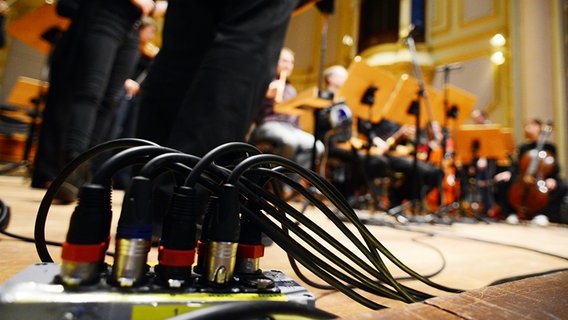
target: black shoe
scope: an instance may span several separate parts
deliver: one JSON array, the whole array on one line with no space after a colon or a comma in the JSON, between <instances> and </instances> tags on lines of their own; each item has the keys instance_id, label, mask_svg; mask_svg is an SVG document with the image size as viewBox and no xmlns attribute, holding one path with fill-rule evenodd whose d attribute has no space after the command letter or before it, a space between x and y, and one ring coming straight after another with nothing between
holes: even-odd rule
<instances>
[{"instance_id":1,"label":"black shoe","mask_svg":"<svg viewBox=\"0 0 568 320\"><path fill-rule=\"evenodd\" d=\"M76 201L79 189L75 186L72 184L68 182L64 182L60 187L54 196L54 203L56 204L60 204L65 205L70 204Z\"/></svg>"},{"instance_id":2,"label":"black shoe","mask_svg":"<svg viewBox=\"0 0 568 320\"><path fill-rule=\"evenodd\" d=\"M36 180L32 179L31 186L32 188L37 189L48 189L52 182L51 181L43 180Z\"/></svg>"},{"instance_id":3,"label":"black shoe","mask_svg":"<svg viewBox=\"0 0 568 320\"><path fill-rule=\"evenodd\" d=\"M85 165L80 166L68 176L67 180L60 186L57 192L54 197L55 202L59 204L69 204L74 202L77 200L79 191L82 186L90 180L90 167Z\"/></svg>"}]
</instances>

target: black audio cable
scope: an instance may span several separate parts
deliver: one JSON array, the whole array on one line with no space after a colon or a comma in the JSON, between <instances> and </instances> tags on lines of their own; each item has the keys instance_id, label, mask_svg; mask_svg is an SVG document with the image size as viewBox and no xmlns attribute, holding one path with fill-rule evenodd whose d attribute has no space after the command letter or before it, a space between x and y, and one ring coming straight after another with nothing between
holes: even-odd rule
<instances>
[{"instance_id":1,"label":"black audio cable","mask_svg":"<svg viewBox=\"0 0 568 320\"><path fill-rule=\"evenodd\" d=\"M319 201L319 200L312 195L302 190L304 190L300 185L295 182L291 180L286 176L284 175L280 177L285 180L290 185L294 188L296 188L298 192L303 193L306 198L307 198L317 206ZM336 220L336 222L340 227L342 223L335 215L328 214L328 218L332 220ZM427 298L432 297L429 295L425 295L419 292L415 293L422 298ZM287 206L286 204L281 203L275 205L280 208ZM263 190L256 189L253 193L262 194ZM267 170L263 170L267 173L270 172L272 176L277 173L271 172ZM405 289L411 292L415 292L410 288ZM326 209L325 207L320 209L323 213Z\"/></svg>"},{"instance_id":2,"label":"black audio cable","mask_svg":"<svg viewBox=\"0 0 568 320\"><path fill-rule=\"evenodd\" d=\"M205 255L205 264L198 265L199 270L209 282L220 285L228 283L231 279L235 269L240 229L239 206L240 208L239 190L234 184L222 183L220 191L214 196L219 200L217 205L211 207L207 212L208 225L204 225L207 230L207 239L202 239L200 245L202 249L207 248ZM223 157L237 154L244 155L261 153L257 148L247 143L239 142L231 142L217 147L208 152L195 166L185 182L186 187L195 187L199 177L218 160L228 160Z\"/></svg>"},{"instance_id":3,"label":"black audio cable","mask_svg":"<svg viewBox=\"0 0 568 320\"><path fill-rule=\"evenodd\" d=\"M61 172L53 181L47 190L40 204L36 217L34 229L34 236L37 253L42 262L54 262L46 246L45 233L45 226L50 206L57 191L73 171L85 162L98 155L107 151L132 147L147 145L157 145L152 142L140 139L128 138L123 139L119 139L100 144L90 149L71 161L63 168Z\"/></svg>"},{"instance_id":4,"label":"black audio cable","mask_svg":"<svg viewBox=\"0 0 568 320\"><path fill-rule=\"evenodd\" d=\"M111 277L111 282L121 287L130 287L139 285L145 282L145 277L148 268L146 264L148 254L151 248L152 237L153 219L150 202L152 198L152 181L146 177L136 176L131 179L130 186L125 194L117 227L115 243L115 257Z\"/></svg>"},{"instance_id":5,"label":"black audio cable","mask_svg":"<svg viewBox=\"0 0 568 320\"><path fill-rule=\"evenodd\" d=\"M149 158L153 155L171 151L171 149L155 146L142 146L131 148L123 151L106 161L95 175L92 183L85 183L80 189L77 205L71 217L68 233L62 248L62 261L60 275L61 280L65 285L74 286L93 282L98 280L98 276L104 265L104 256L109 247L110 233L110 227L112 219L111 202L111 178L113 173L129 164ZM144 274L144 268L137 269L133 268L134 264L123 263L127 252L129 257L133 255L139 259L145 259L141 249L132 249L133 244L141 243L139 230L131 229L127 231L123 228L118 230L115 261L113 268L113 276L121 274L114 280L124 286L130 286L136 276L127 274ZM136 239L131 241L123 239L125 234ZM123 215L128 215L131 211L123 210ZM121 216L121 222L125 219Z\"/></svg>"},{"instance_id":6,"label":"black audio cable","mask_svg":"<svg viewBox=\"0 0 568 320\"><path fill-rule=\"evenodd\" d=\"M414 299L394 280L378 256L378 251L388 256L393 256L372 236L364 226L360 223L358 227L362 233L367 244L371 246L371 254L377 258L372 261L378 261L379 265L376 265L381 271L385 273L387 284L392 285L402 296L405 301ZM294 168L296 164L291 164L277 157L263 156L254 156L243 161L234 169L228 182L232 182L238 179L234 177L240 176L246 168L251 167L256 164L261 164L276 163ZM330 189L326 187L324 182L307 174L303 177L306 178L312 183L318 184L319 191L328 196L329 200L334 200L334 197L329 197L331 194ZM422 279L421 276L412 271L395 258L388 257L403 270L407 271L410 270L411 274L422 281L426 280L429 283L429 279ZM343 209L342 206L347 207L347 215L353 217L356 215L345 204L337 201L334 203L339 207ZM409 290L414 294L416 293L422 295L422 294L413 290ZM452 288L446 288L447 289L453 291L460 291ZM300 170L295 170L299 173L305 173ZM319 208L325 212L326 209L324 205L324 208ZM439 287L445 287L437 285Z\"/></svg>"},{"instance_id":7,"label":"black audio cable","mask_svg":"<svg viewBox=\"0 0 568 320\"><path fill-rule=\"evenodd\" d=\"M281 231L279 227L266 217L250 212L248 208L243 208L242 212L250 216L252 220L260 226L266 234L272 238L280 247L284 248L309 270L317 276L332 285L338 290L355 301L371 309L380 309L385 307L364 297L350 288L341 281L330 275L321 265L314 262L314 257L309 250L307 250L302 246L291 240L287 234Z\"/></svg>"},{"instance_id":8,"label":"black audio cable","mask_svg":"<svg viewBox=\"0 0 568 320\"><path fill-rule=\"evenodd\" d=\"M61 266L60 275L62 283L68 286L75 286L97 282L98 277L104 265L104 257L109 245L110 237L110 227L112 218L111 205L111 191L109 187L92 184L85 184L80 189L77 205L72 213L66 238L61 251Z\"/></svg>"},{"instance_id":9,"label":"black audio cable","mask_svg":"<svg viewBox=\"0 0 568 320\"><path fill-rule=\"evenodd\" d=\"M193 169L192 169L201 159L200 157L178 152L174 152L170 153L165 153L157 156L146 162L144 166L139 170L138 175L145 177L152 178L156 176L156 173L159 173L162 168L166 167L170 164L175 163L180 163L185 165L190 169L184 177L190 174Z\"/></svg>"},{"instance_id":10,"label":"black audio cable","mask_svg":"<svg viewBox=\"0 0 568 320\"><path fill-rule=\"evenodd\" d=\"M435 283L403 264L369 231L337 189L323 178L291 161L275 155L263 155L253 146L243 143L230 143L214 149L202 158L184 154L175 150L157 146L142 140L130 139L126 141L114 141L95 147L72 162L62 174L53 194L69 174L83 162L104 151L119 148L131 148L105 162L91 183L82 186L78 205L73 216L68 236L74 250L67 250L64 256L88 255L77 260L90 263L93 270L100 267L109 238L111 177L119 168L136 163L143 165L140 175L133 178L131 188L126 192L116 238L127 243L117 245L112 281L126 287L143 282L148 267L146 263L152 226L149 202L154 178L165 172L174 170L178 178L176 187L172 191L172 199L166 215L159 252L159 263L155 270L158 281L170 288L182 287L190 278L196 243L196 216L205 215L200 240L208 252L198 254L198 259L204 258L194 270L211 284L224 285L230 282L238 260L260 257L259 234L265 233L302 265L333 287L360 303L372 309L384 308L354 290L358 289L377 295L408 302L422 300L433 296L398 283L384 263L383 255L411 277L439 289L450 292L462 292ZM284 183L306 199L338 228L357 249L356 254L309 218L266 188L267 183L275 184ZM196 209L195 193L196 187L203 187L211 193L209 208L205 214ZM69 284L94 282L93 273L75 278L72 272L66 273ZM290 173L308 182L312 186L307 189L290 177ZM256 248L239 257L239 247L250 246ZM337 214L337 210L353 225L349 229ZM93 231L85 235L79 231L93 225ZM258 271L258 264L254 265L244 272ZM77 268L70 263L69 269Z\"/></svg>"},{"instance_id":11,"label":"black audio cable","mask_svg":"<svg viewBox=\"0 0 568 320\"><path fill-rule=\"evenodd\" d=\"M178 186L174 190L169 207L165 215L162 230L162 235L158 251L158 264L155 269L158 282L167 287L177 289L187 286L189 284L191 276L191 269L195 259L195 254L197 243L196 216L199 214L198 209L198 201L195 189L185 186Z\"/></svg>"},{"instance_id":12,"label":"black audio cable","mask_svg":"<svg viewBox=\"0 0 568 320\"><path fill-rule=\"evenodd\" d=\"M405 271L409 270L412 272L408 272L412 278L419 280L423 282L431 282L423 276L418 274L410 269L400 262L396 260L396 258L381 245L379 248L382 254L384 254L400 268ZM364 239L370 239L373 241L379 242L372 234L368 233L368 229L354 216L352 210L350 210L347 212L343 211L342 213L348 216L354 218L350 221L358 227L358 229L364 231L366 235ZM341 226L342 222L336 215L331 215L328 210L328 214L326 214L337 226ZM462 290L457 289L444 287L436 284L442 290L453 292L458 292ZM329 184L326 180L322 179L321 182L324 184ZM318 199L314 199L310 201L317 203ZM327 211L324 209L320 209L324 212ZM329 185L330 189L334 186ZM337 199L342 199L342 197L338 197ZM429 297L427 294L425 297ZM413 290L406 288L409 290ZM395 260L391 259L394 258Z\"/></svg>"},{"instance_id":13,"label":"black audio cable","mask_svg":"<svg viewBox=\"0 0 568 320\"><path fill-rule=\"evenodd\" d=\"M265 246L262 242L262 231L258 225L247 216L241 216L239 243L237 250L237 257L235 269L235 273L244 274L256 274L260 269L260 260L264 255ZM260 209L255 203L244 200L243 206L247 207L258 214L260 214Z\"/></svg>"},{"instance_id":14,"label":"black audio cable","mask_svg":"<svg viewBox=\"0 0 568 320\"><path fill-rule=\"evenodd\" d=\"M274 241L291 252L296 258L310 270L334 286L347 295L370 308L381 308L383 307L361 296L350 289L340 281L330 275L329 271L341 278L346 279L344 274L341 274L332 268L322 269L326 264L315 256L307 257L310 255L308 251L291 239L287 235L277 228L274 228L272 222L261 216L255 215L243 207L243 212L252 214L251 218L256 219L257 223L262 223L264 231L272 237ZM230 182L243 172L239 172L239 167L248 161L253 162L252 158L257 157L263 163L267 163L272 161L279 162L281 158L268 155L260 159L262 156L254 156L245 160L234 169L231 176L228 180ZM294 168L298 168L295 163L289 163L283 160L280 164L289 165ZM290 246L288 241L292 241L295 245ZM266 228L271 228L271 232L267 232ZM319 262L316 265L314 259ZM381 288L378 290L383 290L386 288Z\"/></svg>"},{"instance_id":15,"label":"black audio cable","mask_svg":"<svg viewBox=\"0 0 568 320\"><path fill-rule=\"evenodd\" d=\"M329 271L344 281L354 283L356 287L360 287L367 291L394 299L399 299L398 293L394 292L387 288L381 286L371 279L366 278L365 276L350 266L340 258L332 255L330 251L321 246L321 242L316 239L310 238L307 233L297 227L297 224L281 216L277 213L272 213L271 215L287 226L282 228L285 233L290 228L313 248L316 252L320 252L329 260L340 267L345 272ZM370 274L380 279L385 280L383 275L375 270L372 266L367 265L360 259L339 243L328 234L308 219L302 216L297 210L293 217L298 219L300 225L305 223L310 231L315 233L336 249ZM283 203L273 202L274 206L289 213L294 213L294 208L290 209ZM279 211L267 206L262 209L269 213ZM316 259L312 258L312 262L317 261L320 266L324 264L323 260ZM349 276L354 276L356 280L351 279ZM268 201L276 201L276 199L272 199Z\"/></svg>"},{"instance_id":16,"label":"black audio cable","mask_svg":"<svg viewBox=\"0 0 568 320\"><path fill-rule=\"evenodd\" d=\"M239 174L239 170L241 167L251 166L255 165L255 161L260 164L271 163L277 163L280 165L285 165L296 173L300 174L311 183L316 185L317 189L321 192L330 200L339 199L337 190L334 190L334 187L330 185L326 185L327 181L323 180L313 173L302 168L295 163L286 159L280 157L268 155L262 155L260 156L255 156L247 159L234 169L228 180L230 183L234 177ZM350 240L357 241L354 235L347 229L343 223L333 219L336 215L322 203L317 201L317 199L310 194L303 191L304 195L310 197L310 201L316 204L319 203L318 207L326 216L334 221L334 224L349 236ZM348 215L352 217L356 216L355 214L345 201L333 203L334 205L342 207L347 211ZM358 230L361 231L368 231L364 225L360 224ZM358 248L364 252L364 248L360 246ZM280 204L288 206L283 203Z\"/></svg>"},{"instance_id":17,"label":"black audio cable","mask_svg":"<svg viewBox=\"0 0 568 320\"><path fill-rule=\"evenodd\" d=\"M156 273L158 283L173 289L178 289L188 285L191 277L191 269L195 258L196 242L196 226L197 216L200 215L197 196L195 188L179 185L174 187L173 194L163 220L162 235L158 249L158 265L154 268ZM195 165L201 158L181 153L167 153L156 157L146 163L139 172L139 176L151 179L161 172L163 168L171 167L175 165L179 168L183 168L187 175L192 171L191 167Z\"/></svg>"},{"instance_id":18,"label":"black audio cable","mask_svg":"<svg viewBox=\"0 0 568 320\"><path fill-rule=\"evenodd\" d=\"M220 192L216 195L219 199L219 205L214 207L215 210L208 211L209 219L208 233L207 246L205 276L208 281L215 284L225 284L231 281L234 273L237 252L240 233L239 200L239 191L236 186L229 184L223 184Z\"/></svg>"},{"instance_id":19,"label":"black audio cable","mask_svg":"<svg viewBox=\"0 0 568 320\"><path fill-rule=\"evenodd\" d=\"M122 151L116 154L104 162L97 171L93 177L93 184L110 185L111 183L111 179L118 170L137 164L143 165L161 155L173 153L182 154L181 152L174 149L158 146L150 145L152 146L143 146L133 147Z\"/></svg>"},{"instance_id":20,"label":"black audio cable","mask_svg":"<svg viewBox=\"0 0 568 320\"><path fill-rule=\"evenodd\" d=\"M208 256L208 252L209 232L211 228L212 214L208 213L218 211L219 202L219 198L213 194L208 197L205 212L203 219L201 234L197 244L197 262L193 270L196 274L205 275L207 270Z\"/></svg>"},{"instance_id":21,"label":"black audio cable","mask_svg":"<svg viewBox=\"0 0 568 320\"><path fill-rule=\"evenodd\" d=\"M247 143L241 142L230 142L217 147L213 149L209 152L197 163L193 169L191 174L187 177L185 185L190 186L194 186L196 183L199 176L213 164L215 160L219 160L221 157L226 156L232 153L248 155L246 154L261 154L260 150L253 146Z\"/></svg>"}]
</instances>

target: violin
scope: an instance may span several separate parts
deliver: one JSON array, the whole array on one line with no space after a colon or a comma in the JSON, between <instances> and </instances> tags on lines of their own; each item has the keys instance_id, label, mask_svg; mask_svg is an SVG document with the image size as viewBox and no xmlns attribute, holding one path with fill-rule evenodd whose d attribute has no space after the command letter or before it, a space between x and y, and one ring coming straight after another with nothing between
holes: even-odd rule
<instances>
[{"instance_id":1,"label":"violin","mask_svg":"<svg viewBox=\"0 0 568 320\"><path fill-rule=\"evenodd\" d=\"M441 205L445 206L449 206L459 201L461 193L461 187L457 172L458 170L456 164L455 166L453 151L454 153L454 141L450 138L444 139L443 136L441 142L431 147L428 159L430 163L441 168L444 174L441 186L433 188L425 197L429 208L434 211L438 211ZM432 139L429 141L440 141L436 139Z\"/></svg>"},{"instance_id":2,"label":"violin","mask_svg":"<svg viewBox=\"0 0 568 320\"><path fill-rule=\"evenodd\" d=\"M546 207L549 201L549 191L546 185L545 180L553 175L556 169L557 164L555 160L554 155L544 150L544 146L545 142L552 130L551 124L545 124L540 134L535 148L524 153L521 157L519 162L519 166L521 173L519 177L511 186L508 194L510 203L517 212L520 219L531 219L540 211Z\"/></svg>"}]
</instances>

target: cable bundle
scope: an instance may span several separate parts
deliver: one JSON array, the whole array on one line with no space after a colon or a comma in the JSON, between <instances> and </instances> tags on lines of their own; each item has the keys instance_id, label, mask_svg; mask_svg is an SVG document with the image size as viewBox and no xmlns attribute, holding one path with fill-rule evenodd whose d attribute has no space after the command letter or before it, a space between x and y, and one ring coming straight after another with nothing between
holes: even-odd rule
<instances>
[{"instance_id":1,"label":"cable bundle","mask_svg":"<svg viewBox=\"0 0 568 320\"><path fill-rule=\"evenodd\" d=\"M287 252L292 262L296 261L337 290L371 309L379 309L385 307L357 293L354 289L359 289L376 295L409 303L431 297L431 295L405 286L396 281L385 264L384 257L410 276L435 288L451 292L461 291L437 284L415 272L400 261L366 228L340 193L322 177L282 157L261 153L253 146L243 143L229 143L216 148L201 158L136 139L124 139L109 142L91 149L68 165L47 191L37 216L35 234L37 251L43 262L53 262L46 248L44 228L50 203L57 189L69 174L83 162L100 153L119 148L126 149L105 162L96 173L92 182L81 187L78 204L72 216L69 231L63 248L61 282L69 286L88 284L98 280L110 236L111 175L126 166L136 164L141 166L125 195L116 234L115 259L109 283L121 287L134 287L147 281L148 267L145 262L150 249L153 224L151 207L152 189L158 177L165 173L174 173L176 185L172 187L170 205L164 217L159 249L158 264L154 269L157 283L169 289L176 289L195 285L196 281L216 286L230 286L235 275L254 274L259 270L259 260L263 253L261 238L263 232ZM302 196L316 208L318 214L324 214L348 240L347 245L278 196L278 185L287 185ZM203 210L199 203L204 194L208 197L208 206ZM338 215L345 217L350 223L350 229ZM309 189L299 183L299 178L309 184ZM196 226L202 220L202 228L200 236ZM197 251L197 264L193 264Z\"/></svg>"}]
</instances>

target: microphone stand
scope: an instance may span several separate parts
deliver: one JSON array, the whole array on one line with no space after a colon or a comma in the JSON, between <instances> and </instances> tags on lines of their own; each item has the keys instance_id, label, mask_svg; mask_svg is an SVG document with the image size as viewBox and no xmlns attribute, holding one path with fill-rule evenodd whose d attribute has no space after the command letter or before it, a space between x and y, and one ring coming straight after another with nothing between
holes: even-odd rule
<instances>
[{"instance_id":1,"label":"microphone stand","mask_svg":"<svg viewBox=\"0 0 568 320\"><path fill-rule=\"evenodd\" d=\"M327 50L327 46L328 24L329 16L333 11L333 1L326 1L325 5L319 6L318 7L322 15L322 28L321 33L320 56L318 75L318 97L323 98L323 85L324 77L323 77L325 62L325 54ZM317 145L318 138L321 134L320 130L319 115L319 109L314 109L314 140L311 157L311 166L312 171L316 171Z\"/></svg>"},{"instance_id":2,"label":"microphone stand","mask_svg":"<svg viewBox=\"0 0 568 320\"><path fill-rule=\"evenodd\" d=\"M441 165L444 166L444 161L447 160L448 154L447 146L448 148L449 131L448 127L449 119L457 119L458 113L459 111L456 105L450 107L448 93L449 81L449 76L451 71L461 69L461 64L457 63L455 64L447 64L442 67L442 70L444 74L443 81L443 91L444 97L443 101L444 109L444 124L442 128L442 161ZM448 205L444 205L444 200L443 194L440 189L440 197L439 199L440 207L436 215L449 212L461 207L459 199ZM454 164L452 159L452 165Z\"/></svg>"},{"instance_id":3,"label":"microphone stand","mask_svg":"<svg viewBox=\"0 0 568 320\"><path fill-rule=\"evenodd\" d=\"M423 217L419 219L417 215L423 212L422 203L422 193L420 188L422 185L422 174L418 167L418 155L420 131L421 113L420 102L423 101L426 103L428 111L430 111L429 98L425 86L422 73L418 62L416 48L412 33L415 27L411 24L408 35L404 40L408 48L411 55L413 68L419 87L417 100L413 101L408 111L409 114L414 114L416 119L415 124L416 134L416 138L414 142L413 169L413 193L411 201L396 207L392 208L388 211L388 215L398 215L407 208L411 207L413 212L413 217L408 221L422 223L431 221L431 217Z\"/></svg>"},{"instance_id":4,"label":"microphone stand","mask_svg":"<svg viewBox=\"0 0 568 320\"><path fill-rule=\"evenodd\" d=\"M328 21L329 15L334 12L334 0L325 0L317 3L316 6L322 15L321 43L320 46L320 58L318 74L318 97L323 99L323 75L324 71L325 55L327 47ZM317 108L313 110L314 120L314 141L312 147L310 166L310 169L315 172L316 170L317 148L317 142L321 134L319 116L320 112ZM311 202L306 199L300 212L304 212Z\"/></svg>"}]
</instances>

